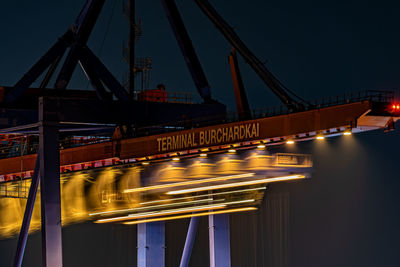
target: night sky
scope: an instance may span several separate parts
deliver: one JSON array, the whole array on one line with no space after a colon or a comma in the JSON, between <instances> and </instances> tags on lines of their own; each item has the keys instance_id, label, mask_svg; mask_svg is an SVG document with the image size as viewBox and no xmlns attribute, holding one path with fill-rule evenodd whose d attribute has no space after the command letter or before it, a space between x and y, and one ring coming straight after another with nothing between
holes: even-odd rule
<instances>
[{"instance_id":1,"label":"night sky","mask_svg":"<svg viewBox=\"0 0 400 267\"><path fill-rule=\"evenodd\" d=\"M367 266L399 266L398 256L400 235L399 196L400 177L399 172L400 135L398 129L394 132L376 131L353 136L347 140L342 137L332 138L321 143L309 142L298 144L292 148L280 147L277 151L287 150L312 154L315 162L312 180L272 185L261 210L250 216L240 214L232 216L232 236L233 266ZM400 90L399 18L400 6L397 1L282 1L240 0L220 1L213 0L212 4L234 28L248 46L286 86L307 100L362 90ZM22 1L0 1L0 28L2 39L0 43L0 85L13 86L72 23L83 5L83 1ZM137 0L137 17L143 20L143 37L137 45L138 57L153 56L152 87L164 82L170 91L196 91L159 1L152 0L144 1ZM135 229L126 229L121 226L96 226L86 224L64 228L64 266L135 266ZM230 46L192 1L176 0L210 84L214 98L227 105L231 111L235 108L232 82L227 58ZM107 1L88 44L121 82L127 70L127 65L122 58L121 46L128 38L128 23L121 13L121 0ZM277 263L273 239L266 228L269 212L268 208L275 198L288 205L288 245L283 256L284 260ZM242 74L252 108L280 105L279 101L245 63L240 59ZM169 247L168 266L176 266L185 233L177 229L184 228L186 220L169 225L167 239L174 243ZM36 233L28 242L25 266L37 266L40 259L40 236ZM200 233L194 250L192 266L202 266L208 252L206 233L204 229ZM15 240L2 240L0 244L0 266L9 266L15 247ZM87 89L88 83L78 68L69 88ZM201 227L207 228L203 220Z\"/></svg>"}]
</instances>

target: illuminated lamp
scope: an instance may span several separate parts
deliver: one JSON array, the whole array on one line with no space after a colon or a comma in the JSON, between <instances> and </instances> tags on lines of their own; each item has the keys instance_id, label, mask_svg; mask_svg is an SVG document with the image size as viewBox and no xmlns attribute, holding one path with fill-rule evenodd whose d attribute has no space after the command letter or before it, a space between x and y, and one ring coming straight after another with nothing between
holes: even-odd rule
<instances>
[{"instance_id":1,"label":"illuminated lamp","mask_svg":"<svg viewBox=\"0 0 400 267\"><path fill-rule=\"evenodd\" d=\"M286 141L287 142L285 143L290 145L295 143L294 140L290 139Z\"/></svg>"},{"instance_id":2,"label":"illuminated lamp","mask_svg":"<svg viewBox=\"0 0 400 267\"><path fill-rule=\"evenodd\" d=\"M207 154L203 153L202 154L201 152L200 157L207 157Z\"/></svg>"},{"instance_id":3,"label":"illuminated lamp","mask_svg":"<svg viewBox=\"0 0 400 267\"><path fill-rule=\"evenodd\" d=\"M256 147L259 149L264 149L265 147L265 145L264 144L260 144Z\"/></svg>"},{"instance_id":4,"label":"illuminated lamp","mask_svg":"<svg viewBox=\"0 0 400 267\"><path fill-rule=\"evenodd\" d=\"M322 134L318 134L316 137L317 140L324 140L325 138L326 137Z\"/></svg>"},{"instance_id":5,"label":"illuminated lamp","mask_svg":"<svg viewBox=\"0 0 400 267\"><path fill-rule=\"evenodd\" d=\"M400 104L392 104L391 106L392 112L396 112L400 111Z\"/></svg>"},{"instance_id":6,"label":"illuminated lamp","mask_svg":"<svg viewBox=\"0 0 400 267\"><path fill-rule=\"evenodd\" d=\"M231 153L235 153L237 151L234 149L229 149L228 152Z\"/></svg>"},{"instance_id":7,"label":"illuminated lamp","mask_svg":"<svg viewBox=\"0 0 400 267\"><path fill-rule=\"evenodd\" d=\"M181 160L177 157L172 158L173 161L177 161Z\"/></svg>"},{"instance_id":8,"label":"illuminated lamp","mask_svg":"<svg viewBox=\"0 0 400 267\"><path fill-rule=\"evenodd\" d=\"M348 136L352 135L352 133L351 129L348 129L344 131L343 134L343 135Z\"/></svg>"}]
</instances>

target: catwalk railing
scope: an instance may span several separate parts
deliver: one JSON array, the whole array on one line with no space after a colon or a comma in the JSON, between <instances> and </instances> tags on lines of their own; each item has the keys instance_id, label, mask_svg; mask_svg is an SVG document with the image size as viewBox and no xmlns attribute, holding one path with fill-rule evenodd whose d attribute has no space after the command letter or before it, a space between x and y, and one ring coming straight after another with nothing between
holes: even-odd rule
<instances>
[{"instance_id":1,"label":"catwalk railing","mask_svg":"<svg viewBox=\"0 0 400 267\"><path fill-rule=\"evenodd\" d=\"M139 137L178 131L195 128L220 124L241 121L237 112L230 112L220 116L196 118L189 118L171 123L147 126L143 127L137 127L133 130L132 137ZM326 97L309 102L309 106L304 109L311 110L364 101L387 102L392 102L396 98L395 91L374 91L370 90L350 93L347 93L333 97ZM0 159L3 158L17 157L29 154L36 154L38 150L38 137L34 135L29 136L13 135L4 136L3 134L0 145ZM68 136L64 138L60 138L60 149L82 146L98 143L106 142L112 140L111 131L106 134L101 134L88 136L80 135ZM251 115L251 119L256 119L289 114L288 109L284 106L276 106L265 108L252 110Z\"/></svg>"}]
</instances>

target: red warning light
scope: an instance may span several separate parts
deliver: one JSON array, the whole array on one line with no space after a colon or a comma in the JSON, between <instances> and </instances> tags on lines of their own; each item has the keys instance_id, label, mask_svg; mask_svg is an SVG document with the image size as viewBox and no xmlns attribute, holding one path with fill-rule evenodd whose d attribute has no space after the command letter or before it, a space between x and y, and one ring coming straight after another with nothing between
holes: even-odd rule
<instances>
[{"instance_id":1,"label":"red warning light","mask_svg":"<svg viewBox=\"0 0 400 267\"><path fill-rule=\"evenodd\" d=\"M391 108L389 108L391 112L396 112L396 113L400 112L400 104L396 104L398 103L390 105Z\"/></svg>"}]
</instances>

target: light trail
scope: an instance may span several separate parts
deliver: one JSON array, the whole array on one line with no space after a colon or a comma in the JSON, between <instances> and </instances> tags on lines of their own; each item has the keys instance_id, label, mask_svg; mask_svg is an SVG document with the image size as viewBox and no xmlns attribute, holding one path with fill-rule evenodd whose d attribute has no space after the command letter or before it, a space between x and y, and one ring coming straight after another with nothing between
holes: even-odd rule
<instances>
[{"instance_id":1,"label":"light trail","mask_svg":"<svg viewBox=\"0 0 400 267\"><path fill-rule=\"evenodd\" d=\"M230 209L226 210L218 211L207 212L191 214L176 216L158 218L150 219L139 220L128 222L123 223L123 224L130 225L152 222L161 221L165 221L179 219L187 218L204 216L211 215L222 214L240 212L246 211L257 210L257 208L253 207L246 207L244 208Z\"/></svg>"},{"instance_id":2,"label":"light trail","mask_svg":"<svg viewBox=\"0 0 400 267\"><path fill-rule=\"evenodd\" d=\"M141 192L150 190L166 188L173 187L189 185L204 183L209 182L213 182L226 180L235 179L246 178L251 177L255 175L255 173L245 173L243 174L233 175L210 178L204 179L194 180L183 182L174 183L158 185L145 187L141 187L129 189L124 190L124 193L126 193Z\"/></svg>"},{"instance_id":3,"label":"light trail","mask_svg":"<svg viewBox=\"0 0 400 267\"><path fill-rule=\"evenodd\" d=\"M192 201L181 202L168 204L157 205L144 207L127 209L114 210L112 211L98 212L89 214L89 216L102 215L106 215L110 214L127 212L132 211L136 211L149 209L158 208L168 207L180 205L192 204L208 202L213 200L212 198L208 198L208 199ZM224 201L222 200L224 199L220 200L218 201Z\"/></svg>"},{"instance_id":4,"label":"light trail","mask_svg":"<svg viewBox=\"0 0 400 267\"><path fill-rule=\"evenodd\" d=\"M152 217L161 215L176 214L176 213L193 212L207 210L222 208L226 207L226 204L219 204L215 205L207 205L195 207L186 208L169 210L156 212L149 212L136 214L132 214L125 216L110 218L97 220L95 223L101 223L116 222L128 220L143 217Z\"/></svg>"},{"instance_id":5,"label":"light trail","mask_svg":"<svg viewBox=\"0 0 400 267\"><path fill-rule=\"evenodd\" d=\"M178 198L174 198L161 200L157 200L153 201L145 202L140 203L140 205L144 205L156 203L171 201L177 200L188 199L213 196L219 195L232 194L246 192L253 191L264 190L267 188L265 187L258 187L256 188L246 189L230 191L215 193L206 194L202 195L185 197Z\"/></svg>"},{"instance_id":6,"label":"light trail","mask_svg":"<svg viewBox=\"0 0 400 267\"><path fill-rule=\"evenodd\" d=\"M118 222L137 218L146 217L154 217L162 215L167 215L188 212L193 212L207 210L223 208L229 205L232 205L246 203L250 203L256 201L253 199L248 199L250 200L246 200L227 202L219 204L206 205L195 207L193 207L178 209L169 210L156 212L148 212L136 214L132 214L125 216L110 218L97 220L95 223L101 223Z\"/></svg>"},{"instance_id":7,"label":"light trail","mask_svg":"<svg viewBox=\"0 0 400 267\"><path fill-rule=\"evenodd\" d=\"M244 186L251 185L266 183L282 181L301 179L303 179L306 177L303 175L289 175L291 176L286 176L270 178L242 182L232 183L219 185L202 187L187 189L172 191L167 192L168 195L182 194L196 192L221 189L227 188Z\"/></svg>"}]
</instances>

